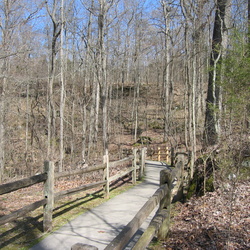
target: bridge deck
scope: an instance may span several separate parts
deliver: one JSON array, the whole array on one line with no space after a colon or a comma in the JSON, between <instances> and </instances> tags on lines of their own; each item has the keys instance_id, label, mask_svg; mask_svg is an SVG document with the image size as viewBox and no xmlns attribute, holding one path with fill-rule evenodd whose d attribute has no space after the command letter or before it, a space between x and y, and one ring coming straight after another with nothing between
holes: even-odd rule
<instances>
[{"instance_id":1,"label":"bridge deck","mask_svg":"<svg viewBox=\"0 0 250 250\"><path fill-rule=\"evenodd\" d=\"M161 170L167 167L161 162L146 161L146 176L144 182L113 198L102 204L101 205L86 212L66 224L58 230L54 232L30 249L33 250L67 250L71 249L71 246L77 243L89 244L98 247L99 250L104 249L122 229L135 215L149 198L159 187L159 182L160 170ZM150 218L145 222L137 233L134 240L127 245L126 249L131 249L133 243L146 227L156 211L153 211Z\"/></svg>"}]
</instances>

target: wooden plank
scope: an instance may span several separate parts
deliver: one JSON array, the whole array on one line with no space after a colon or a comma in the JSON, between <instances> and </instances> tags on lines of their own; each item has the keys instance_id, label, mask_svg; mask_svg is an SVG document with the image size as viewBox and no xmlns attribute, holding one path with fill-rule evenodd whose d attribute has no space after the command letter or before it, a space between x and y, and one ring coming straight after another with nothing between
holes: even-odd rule
<instances>
[{"instance_id":1,"label":"wooden plank","mask_svg":"<svg viewBox=\"0 0 250 250\"><path fill-rule=\"evenodd\" d=\"M119 165L123 164L128 161L131 161L133 158L133 156L129 156L129 157L113 162L108 163L110 164L110 168L113 168Z\"/></svg>"},{"instance_id":2,"label":"wooden plank","mask_svg":"<svg viewBox=\"0 0 250 250\"><path fill-rule=\"evenodd\" d=\"M42 199L44 200L40 200L26 206L20 209L15 211L10 214L0 217L0 225L10 222L20 217L22 217L26 215L30 212L33 211L38 208L46 204L47 200L48 199Z\"/></svg>"},{"instance_id":3,"label":"wooden plank","mask_svg":"<svg viewBox=\"0 0 250 250\"><path fill-rule=\"evenodd\" d=\"M109 182L111 182L127 175L133 171L133 170L131 167L130 169L126 171L122 171L122 172L116 175L109 177Z\"/></svg>"},{"instance_id":4,"label":"wooden plank","mask_svg":"<svg viewBox=\"0 0 250 250\"><path fill-rule=\"evenodd\" d=\"M78 187L68 190L61 191L55 194L55 202L66 196L71 195L75 193L81 192L87 190L94 188L101 185L106 184L106 181L104 180L102 181L101 181L94 183L88 184Z\"/></svg>"},{"instance_id":5,"label":"wooden plank","mask_svg":"<svg viewBox=\"0 0 250 250\"><path fill-rule=\"evenodd\" d=\"M44 184L44 196L47 200L47 202L44 207L43 216L43 228L44 232L47 232L52 230L52 219L54 204L54 163L50 161L45 161L44 164L44 171L47 172L48 177Z\"/></svg>"},{"instance_id":6,"label":"wooden plank","mask_svg":"<svg viewBox=\"0 0 250 250\"><path fill-rule=\"evenodd\" d=\"M63 177L67 177L75 175L80 175L85 173L94 172L92 171L102 170L106 168L106 164L99 164L101 165L87 167L80 170L70 171L69 172L55 173L55 179L57 179Z\"/></svg>"},{"instance_id":7,"label":"wooden plank","mask_svg":"<svg viewBox=\"0 0 250 250\"><path fill-rule=\"evenodd\" d=\"M48 174L44 173L42 174L41 174L30 177L20 180L13 182L0 185L0 195L12 192L22 188L25 188L33 185L44 181L47 179L47 175Z\"/></svg>"},{"instance_id":8,"label":"wooden plank","mask_svg":"<svg viewBox=\"0 0 250 250\"><path fill-rule=\"evenodd\" d=\"M164 185L156 191L152 197L148 200L135 216L124 228L119 235L113 239L111 243L104 249L106 250L118 250L123 249L136 232L145 220L159 203L161 199L165 196L168 191L168 186Z\"/></svg>"}]
</instances>

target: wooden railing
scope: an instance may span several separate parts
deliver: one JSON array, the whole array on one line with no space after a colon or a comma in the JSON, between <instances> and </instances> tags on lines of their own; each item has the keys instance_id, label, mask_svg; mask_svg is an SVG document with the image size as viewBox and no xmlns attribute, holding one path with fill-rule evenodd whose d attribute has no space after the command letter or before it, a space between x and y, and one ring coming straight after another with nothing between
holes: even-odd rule
<instances>
[{"instance_id":1,"label":"wooden railing","mask_svg":"<svg viewBox=\"0 0 250 250\"><path fill-rule=\"evenodd\" d=\"M147 149L147 157L152 160L161 161L163 161L172 166L173 166L174 162L174 149L170 147L161 145L162 146L148 146Z\"/></svg>"},{"instance_id":2,"label":"wooden railing","mask_svg":"<svg viewBox=\"0 0 250 250\"><path fill-rule=\"evenodd\" d=\"M18 218L23 217L28 213L44 205L43 216L43 231L51 231L52 227L52 218L54 206L54 203L64 197L80 192L95 188L99 186L104 186L105 197L109 198L109 187L112 182L132 173L132 183L135 184L137 176L140 180L144 172L145 160L145 148L140 150L136 149L133 150L133 155L114 162L109 162L109 158L107 154L104 158L104 163L96 166L92 166L79 170L57 173L54 172L54 162L45 161L44 166L44 173L20 180L13 182L0 185L0 195L5 194L43 182L44 184L44 199L37 201L11 213L7 215L0 217L0 225L10 222ZM54 188L54 184L55 180L64 177L81 175L99 170L103 170L103 176L102 180L92 183L91 183L71 189L62 191L55 193ZM112 176L110 174L111 170L115 167L129 163L130 167Z\"/></svg>"},{"instance_id":3,"label":"wooden railing","mask_svg":"<svg viewBox=\"0 0 250 250\"><path fill-rule=\"evenodd\" d=\"M147 248L153 237L157 235L159 239L165 238L169 230L170 220L170 214L171 204L173 199L178 200L182 195L183 189L188 182L188 163L189 163L187 155L182 153L178 154L177 152L176 157L176 161L175 165L173 169L161 170L159 178L160 179L159 188L154 194L144 205L138 212L135 216L125 227L121 232L104 250L119 250L124 249L127 244L150 214L157 206L159 209L146 230L137 242L133 249L136 250L142 250Z\"/></svg>"}]
</instances>

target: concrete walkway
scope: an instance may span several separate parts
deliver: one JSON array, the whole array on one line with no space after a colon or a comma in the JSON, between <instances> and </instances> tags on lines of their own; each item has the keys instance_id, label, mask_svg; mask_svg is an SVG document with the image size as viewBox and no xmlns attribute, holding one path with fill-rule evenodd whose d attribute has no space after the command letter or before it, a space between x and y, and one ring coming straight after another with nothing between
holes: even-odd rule
<instances>
[{"instance_id":1,"label":"concrete walkway","mask_svg":"<svg viewBox=\"0 0 250 250\"><path fill-rule=\"evenodd\" d=\"M58 230L54 232L32 248L30 250L70 250L72 245L79 243L89 244L95 246L100 250L105 248L133 218L140 209L159 187L160 170L167 168L165 164L160 162L146 161L146 177L144 182L113 198L104 203L99 206L88 211L79 216L62 227ZM125 249L131 249L133 244L147 226L154 215L156 210L154 210L148 219L137 233L132 241L128 245Z\"/></svg>"}]
</instances>

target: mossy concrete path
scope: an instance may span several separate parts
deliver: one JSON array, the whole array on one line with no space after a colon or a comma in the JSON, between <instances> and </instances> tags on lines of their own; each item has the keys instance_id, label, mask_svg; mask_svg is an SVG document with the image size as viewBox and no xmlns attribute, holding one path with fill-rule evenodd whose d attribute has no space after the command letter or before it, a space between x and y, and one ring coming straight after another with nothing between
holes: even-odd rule
<instances>
[{"instance_id":1,"label":"mossy concrete path","mask_svg":"<svg viewBox=\"0 0 250 250\"><path fill-rule=\"evenodd\" d=\"M133 218L140 209L159 187L159 179L161 170L168 167L162 162L146 161L146 172L145 180L141 183L100 205L84 213L66 224L59 229L48 236L39 243L31 248L31 250L70 250L72 245L79 243L89 244L95 246L100 250L105 248ZM133 244L147 226L154 215L156 211L155 209L148 219L137 232L133 239L125 249L132 249Z\"/></svg>"}]
</instances>

